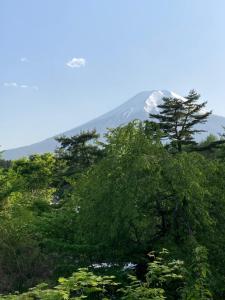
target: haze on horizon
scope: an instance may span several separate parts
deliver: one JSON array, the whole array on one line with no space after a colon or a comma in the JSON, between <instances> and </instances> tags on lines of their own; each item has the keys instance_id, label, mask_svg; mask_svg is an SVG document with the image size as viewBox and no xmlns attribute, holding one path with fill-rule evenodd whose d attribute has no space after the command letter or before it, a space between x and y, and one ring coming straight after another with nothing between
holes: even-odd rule
<instances>
[{"instance_id":1,"label":"haze on horizon","mask_svg":"<svg viewBox=\"0 0 225 300\"><path fill-rule=\"evenodd\" d=\"M194 88L202 94L202 100L208 101L208 107L216 114L225 116L225 91L224 87L225 73L225 38L224 34L225 22L224 16L225 1L221 0L163 0L155 1L143 0L125 1L113 0L108 1L100 0L87 1L79 0L75 1L71 0L64 1L44 0L35 1L23 0L18 1L2 0L0 4L0 35L1 39L0 58L1 71L0 76L0 100L1 104L0 119L1 130L0 143L3 149L12 148L34 143L82 124L112 109L143 90L163 89L172 90L182 95L187 94L190 89Z\"/></svg>"}]
</instances>

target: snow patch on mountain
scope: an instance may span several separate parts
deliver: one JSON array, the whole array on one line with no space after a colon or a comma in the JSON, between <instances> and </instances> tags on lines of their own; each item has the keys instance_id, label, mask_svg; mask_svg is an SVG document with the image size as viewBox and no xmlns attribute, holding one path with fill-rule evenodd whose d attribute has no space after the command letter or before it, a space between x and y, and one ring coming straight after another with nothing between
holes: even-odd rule
<instances>
[{"instance_id":1,"label":"snow patch on mountain","mask_svg":"<svg viewBox=\"0 0 225 300\"><path fill-rule=\"evenodd\" d=\"M132 106L131 108L124 112L123 113L123 117L127 118L131 115L134 110L134 109Z\"/></svg>"},{"instance_id":2,"label":"snow patch on mountain","mask_svg":"<svg viewBox=\"0 0 225 300\"><path fill-rule=\"evenodd\" d=\"M172 91L160 90L156 90L158 91L152 91L149 96L145 102L144 109L147 113L157 112L159 111L158 106L159 105L162 103L162 99L165 98L175 98L180 99L185 102L185 98L179 95Z\"/></svg>"},{"instance_id":3,"label":"snow patch on mountain","mask_svg":"<svg viewBox=\"0 0 225 300\"><path fill-rule=\"evenodd\" d=\"M134 119L138 119L143 121L149 119L149 113L158 113L158 109L157 106L162 103L162 99L165 97L174 98L178 98L183 100L187 100L174 92L165 90L154 90L150 91L144 91L136 95L124 103L112 110L84 124L56 136L71 136L78 134L82 131L95 129L100 135L102 139L109 128L114 128L121 125L125 125ZM5 151L2 156L6 159L15 159L30 155L37 153L53 152L58 145L55 139L55 136L31 145ZM212 134L217 135L223 131L223 126L225 126L225 118L219 116L211 115L206 123L207 124L199 124L198 129L207 131L195 137L199 141L207 137L207 135Z\"/></svg>"}]
</instances>

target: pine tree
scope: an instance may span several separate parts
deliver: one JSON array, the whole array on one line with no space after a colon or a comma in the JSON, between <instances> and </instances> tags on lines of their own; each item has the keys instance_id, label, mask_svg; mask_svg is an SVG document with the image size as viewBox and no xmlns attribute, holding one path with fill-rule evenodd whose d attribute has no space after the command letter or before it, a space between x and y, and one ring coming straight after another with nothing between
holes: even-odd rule
<instances>
[{"instance_id":1,"label":"pine tree","mask_svg":"<svg viewBox=\"0 0 225 300\"><path fill-rule=\"evenodd\" d=\"M182 151L184 146L193 146L197 144L194 139L194 135L201 132L204 132L204 130L200 130L196 128L196 125L205 123L207 119L212 112L210 111L208 112L204 111L207 102L198 103L200 96L195 90L191 90L188 95L184 98L177 98L173 97L169 98L165 97L163 99L163 103L158 106L161 111L157 114L150 114L150 118L157 120L162 131L163 137L170 141L170 147L173 151L180 152Z\"/></svg>"},{"instance_id":2,"label":"pine tree","mask_svg":"<svg viewBox=\"0 0 225 300\"><path fill-rule=\"evenodd\" d=\"M58 189L58 194L60 195L64 194L65 190L69 190L70 184L67 179L69 178L78 179L81 174L103 157L103 149L98 146L96 142L99 136L94 129L91 131L81 132L80 134L70 137L63 136L55 139L61 144L56 151L55 185Z\"/></svg>"},{"instance_id":3,"label":"pine tree","mask_svg":"<svg viewBox=\"0 0 225 300\"><path fill-rule=\"evenodd\" d=\"M73 136L71 137L67 137L63 136L55 139L60 143L60 145L56 152L57 158L61 160L65 161L68 168L68 175L72 175L75 173L81 173L99 159L102 155L102 151L95 142L96 142L99 136L94 129L93 131L82 132L78 135Z\"/></svg>"}]
</instances>

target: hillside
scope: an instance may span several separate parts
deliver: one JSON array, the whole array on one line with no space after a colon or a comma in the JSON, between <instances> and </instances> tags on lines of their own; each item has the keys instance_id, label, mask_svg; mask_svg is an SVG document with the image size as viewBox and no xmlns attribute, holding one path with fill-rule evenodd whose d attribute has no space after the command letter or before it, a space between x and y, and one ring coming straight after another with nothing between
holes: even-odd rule
<instances>
[{"instance_id":1,"label":"hillside","mask_svg":"<svg viewBox=\"0 0 225 300\"><path fill-rule=\"evenodd\" d=\"M157 110L157 106L161 101L163 97L175 97L182 98L182 97L173 92L165 90L153 90L151 91L144 91L136 95L121 105L107 113L84 124L62 133L59 133L57 136L65 135L70 136L78 134L82 131L94 129L102 136L107 130L107 128L113 128L127 123L135 119L146 120L150 112L153 113ZM34 144L5 151L4 156L5 159L15 159L37 153L53 152L57 146L57 142L55 140L55 136ZM195 137L198 140L204 139L207 135L212 134L217 135L222 132L222 127L225 126L225 117L215 115L211 115L209 118L207 123L198 127L207 131Z\"/></svg>"}]
</instances>

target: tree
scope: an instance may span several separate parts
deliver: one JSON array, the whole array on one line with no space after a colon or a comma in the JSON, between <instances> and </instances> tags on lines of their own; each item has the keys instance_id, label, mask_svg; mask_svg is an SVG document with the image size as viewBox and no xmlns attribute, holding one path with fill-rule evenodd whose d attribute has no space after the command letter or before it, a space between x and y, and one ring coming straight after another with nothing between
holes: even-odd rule
<instances>
[{"instance_id":1,"label":"tree","mask_svg":"<svg viewBox=\"0 0 225 300\"><path fill-rule=\"evenodd\" d=\"M0 168L8 169L10 167L11 163L12 162L8 160L4 160L2 157L2 155L4 151L0 151Z\"/></svg>"},{"instance_id":2,"label":"tree","mask_svg":"<svg viewBox=\"0 0 225 300\"><path fill-rule=\"evenodd\" d=\"M98 276L87 268L80 268L68 278L60 277L56 286L52 287L45 283L41 283L25 292L5 295L0 295L0 300L37 300L35 299L50 300L78 299L101 300L117 299L126 300L162 300L166 299L170 300L174 299L183 300L211 300L212 297L207 285L208 277L208 271L206 250L202 247L197 247L194 252L193 266L190 273L187 269L184 261L170 257L170 253L165 248L159 253L159 257L154 251L148 254L150 261L148 264L146 273L142 281L138 279L131 270L121 271L129 279L129 283L118 281L119 278L112 275L103 275L98 272ZM113 270L109 268L110 274Z\"/></svg>"},{"instance_id":3,"label":"tree","mask_svg":"<svg viewBox=\"0 0 225 300\"><path fill-rule=\"evenodd\" d=\"M193 251L193 255L191 261L191 265L190 265L188 270L186 270L186 276L187 282L185 287L182 292L182 299L187 300L213 300L212 295L210 290L209 289L209 285L210 271L208 261L208 255L207 250L206 248L202 246L197 246Z\"/></svg>"},{"instance_id":4,"label":"tree","mask_svg":"<svg viewBox=\"0 0 225 300\"><path fill-rule=\"evenodd\" d=\"M76 273L75 271L69 278L59 277L57 286L53 287L49 287L47 283L42 283L31 289L27 292L20 294L11 294L3 296L0 295L0 300L38 300L36 299L45 300L63 300L68 299L74 300L91 299L96 299L102 300L113 299L115 297L111 298L112 291L116 290L118 284L115 280L115 276L106 276L96 275L92 272L85 268L79 268Z\"/></svg>"},{"instance_id":5,"label":"tree","mask_svg":"<svg viewBox=\"0 0 225 300\"><path fill-rule=\"evenodd\" d=\"M185 273L184 262L179 260L171 259L167 257L169 253L166 249L162 249L159 253L160 257L156 256L154 252L149 253L148 255L152 261L148 265L147 272L145 275L145 280L143 281L138 280L135 276L129 276L131 280L131 284L122 289L124 296L121 298L124 300L135 300L133 299L149 300L180 299L181 294L185 280Z\"/></svg>"},{"instance_id":6,"label":"tree","mask_svg":"<svg viewBox=\"0 0 225 300\"><path fill-rule=\"evenodd\" d=\"M192 146L197 144L194 139L194 135L197 133L204 132L204 130L197 129L195 126L206 122L208 117L212 112L205 112L204 109L207 102L197 103L200 97L200 96L195 90L191 90L188 95L184 98L177 98L173 97L169 98L165 97L163 99L163 103L158 106L161 111L157 114L150 114L150 118L155 119L159 122L162 131L164 135L163 137L170 141L170 146L171 150L178 152L182 151L184 146Z\"/></svg>"},{"instance_id":7,"label":"tree","mask_svg":"<svg viewBox=\"0 0 225 300\"><path fill-rule=\"evenodd\" d=\"M62 195L70 186L70 181L72 179L77 179L85 171L91 166L101 159L103 155L103 151L96 143L99 136L94 129L93 131L82 132L78 135L67 137L63 136L55 139L61 144L56 151L56 156L57 162L55 172L55 184L59 191L58 195ZM69 181L68 179L70 177Z\"/></svg>"},{"instance_id":8,"label":"tree","mask_svg":"<svg viewBox=\"0 0 225 300\"><path fill-rule=\"evenodd\" d=\"M53 171L55 164L55 157L49 153L40 155L36 154L37 155L32 155L28 158L22 158L13 162L12 165L11 170L16 173L17 177L17 190L22 189L27 191L31 191L51 188L52 185Z\"/></svg>"},{"instance_id":9,"label":"tree","mask_svg":"<svg viewBox=\"0 0 225 300\"><path fill-rule=\"evenodd\" d=\"M15 290L21 290L26 289L31 286L38 283L42 279L48 277L51 270L49 257L47 258L41 249L35 224L35 220L39 217L41 205L45 204L45 208L50 207L49 203L52 197L50 192L39 191L34 194L33 192L14 192L9 196L8 196L6 205L1 209L0 214L0 275L1 279L0 284L0 292L7 292Z\"/></svg>"},{"instance_id":10,"label":"tree","mask_svg":"<svg viewBox=\"0 0 225 300\"><path fill-rule=\"evenodd\" d=\"M1 159L1 155L0 157L0 168L8 169L11 165L11 161L7 160Z\"/></svg>"},{"instance_id":11,"label":"tree","mask_svg":"<svg viewBox=\"0 0 225 300\"><path fill-rule=\"evenodd\" d=\"M213 222L209 210L211 198L208 198L210 185L207 177L208 173L213 174L214 169L203 156L197 153L188 153L184 152L179 155L172 155L165 150L163 146L147 136L143 124L133 122L121 128L115 129L108 137L106 148L106 157L98 164L91 169L86 176L79 180L73 193L74 201L74 207L80 206L78 217L81 235L80 245L87 245L86 253L94 260L131 260L135 261L136 257L154 247L159 243L168 243L168 239L177 248L185 244L187 240L193 238L197 239L207 231Z\"/></svg>"},{"instance_id":12,"label":"tree","mask_svg":"<svg viewBox=\"0 0 225 300\"><path fill-rule=\"evenodd\" d=\"M201 142L196 146L192 149L195 151L201 152L202 154L206 156L210 159L216 159L214 158L220 159L224 159L224 154L225 136L224 134L220 134L220 138L211 134L205 140Z\"/></svg>"}]
</instances>

